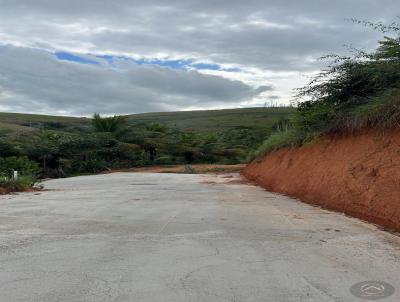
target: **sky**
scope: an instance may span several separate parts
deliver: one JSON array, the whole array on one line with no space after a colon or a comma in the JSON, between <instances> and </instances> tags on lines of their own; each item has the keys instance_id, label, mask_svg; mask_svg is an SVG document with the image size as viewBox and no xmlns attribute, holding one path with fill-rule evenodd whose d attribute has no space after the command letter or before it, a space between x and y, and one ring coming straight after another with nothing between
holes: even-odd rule
<instances>
[{"instance_id":1,"label":"sky","mask_svg":"<svg viewBox=\"0 0 400 302\"><path fill-rule=\"evenodd\" d=\"M233 0L170 0L166 1L108 0L0 0L0 111L64 115L87 116L95 112L106 114L128 114L145 112L250 107L261 106L272 101L287 105L293 98L293 89L303 86L325 63L318 58L330 53L346 54L348 45L367 50L374 49L381 34L348 21L352 18L387 23L399 20L400 4L397 0Z\"/></svg>"}]
</instances>

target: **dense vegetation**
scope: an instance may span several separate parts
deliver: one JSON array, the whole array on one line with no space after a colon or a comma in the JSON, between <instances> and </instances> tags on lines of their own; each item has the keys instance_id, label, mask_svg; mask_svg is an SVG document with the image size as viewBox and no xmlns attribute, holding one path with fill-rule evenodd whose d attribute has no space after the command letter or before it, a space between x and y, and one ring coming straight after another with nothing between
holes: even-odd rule
<instances>
[{"instance_id":1,"label":"dense vegetation","mask_svg":"<svg viewBox=\"0 0 400 302\"><path fill-rule=\"evenodd\" d=\"M299 103L296 112L288 119L281 120L276 126L277 131L271 135L253 155L253 158L283 147L298 146L309 143L324 134L351 132L373 128L394 128L400 126L400 25L393 23L388 26L366 22L355 21L382 31L386 34L379 43L379 47L371 53L353 49L353 56L346 56L330 55L326 58L333 58L333 62L306 86L298 90L298 98L307 99Z\"/></svg>"},{"instance_id":2,"label":"dense vegetation","mask_svg":"<svg viewBox=\"0 0 400 302\"><path fill-rule=\"evenodd\" d=\"M140 166L197 163L239 163L245 161L248 151L257 147L273 130L273 124L286 117L294 110L290 108L250 108L245 109L160 113L107 117L96 114L91 118L80 118L0 113L0 159L11 163L7 167L0 165L0 171L5 182L14 183L11 174L13 169L20 171L24 182L35 177L61 177L96 172L113 169L130 168ZM32 165L35 169L26 169L16 164L14 160L23 160L27 166Z\"/></svg>"},{"instance_id":3,"label":"dense vegetation","mask_svg":"<svg viewBox=\"0 0 400 302\"><path fill-rule=\"evenodd\" d=\"M38 170L38 166L35 162L31 161L26 157L18 157L13 156L4 158L0 157L0 188L6 189L6 191L19 191L31 186L35 183ZM18 171L18 177L14 179L14 171Z\"/></svg>"}]
</instances>

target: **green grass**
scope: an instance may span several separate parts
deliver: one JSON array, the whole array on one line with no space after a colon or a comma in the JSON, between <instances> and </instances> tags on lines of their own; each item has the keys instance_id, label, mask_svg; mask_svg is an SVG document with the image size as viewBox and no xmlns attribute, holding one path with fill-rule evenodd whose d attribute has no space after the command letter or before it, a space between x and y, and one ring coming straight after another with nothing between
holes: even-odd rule
<instances>
[{"instance_id":1,"label":"green grass","mask_svg":"<svg viewBox=\"0 0 400 302\"><path fill-rule=\"evenodd\" d=\"M400 127L400 89L395 89L387 92L381 96L374 99L370 102L366 104L356 108L350 113L348 118L343 122L344 128L347 131L352 132L363 129L374 128L387 129Z\"/></svg>"},{"instance_id":2,"label":"green grass","mask_svg":"<svg viewBox=\"0 0 400 302\"><path fill-rule=\"evenodd\" d=\"M5 123L14 124L23 124L31 122L31 123L40 122L61 122L65 123L74 124L89 123L89 119L82 117L59 116L45 115L30 114L18 113L12 113L0 112L0 121Z\"/></svg>"},{"instance_id":3,"label":"green grass","mask_svg":"<svg viewBox=\"0 0 400 302\"><path fill-rule=\"evenodd\" d=\"M190 111L167 112L145 113L141 114L125 115L126 119L130 125L141 124L148 124L157 123L181 130L208 133L232 129L248 128L253 129L267 129L278 120L287 116L295 110L292 108L284 108L246 108L234 109L212 110ZM25 132L51 128L54 129L54 122L63 126L60 130L64 128L81 126L82 127L90 127L90 119L74 117L26 114L16 113L0 113L0 130Z\"/></svg>"},{"instance_id":4,"label":"green grass","mask_svg":"<svg viewBox=\"0 0 400 302\"><path fill-rule=\"evenodd\" d=\"M17 124L14 123L0 122L0 129L7 131L15 132L22 131L27 132L35 130L35 129L30 127L24 126Z\"/></svg>"},{"instance_id":5,"label":"green grass","mask_svg":"<svg viewBox=\"0 0 400 302\"><path fill-rule=\"evenodd\" d=\"M254 128L263 129L268 128L279 119L287 116L295 110L292 108L283 107L285 108L246 108L234 109L212 110L190 111L168 112L146 113L142 114L128 115L127 120L132 123L157 123L164 124L170 127L175 127L181 130L192 130L198 132L211 132L223 130L242 128Z\"/></svg>"},{"instance_id":6,"label":"green grass","mask_svg":"<svg viewBox=\"0 0 400 302\"><path fill-rule=\"evenodd\" d=\"M10 113L0 112L0 132L12 134L16 133L21 134L35 132L42 129L49 130L61 130L69 132L70 128L83 127L87 128L90 127L90 120L86 118L78 117L59 116L41 115L30 114L16 113Z\"/></svg>"},{"instance_id":7,"label":"green grass","mask_svg":"<svg viewBox=\"0 0 400 302\"><path fill-rule=\"evenodd\" d=\"M293 147L302 145L306 140L307 138L305 133L296 129L290 129L286 131L276 132L269 136L258 149L254 152L250 154L248 160L250 161L256 158L259 158L275 150L287 147Z\"/></svg>"},{"instance_id":8,"label":"green grass","mask_svg":"<svg viewBox=\"0 0 400 302\"><path fill-rule=\"evenodd\" d=\"M0 176L0 188L6 189L6 191L11 192L15 192L22 191L33 186L36 180L34 177L28 176L21 176L17 179L16 179L5 177Z\"/></svg>"}]
</instances>

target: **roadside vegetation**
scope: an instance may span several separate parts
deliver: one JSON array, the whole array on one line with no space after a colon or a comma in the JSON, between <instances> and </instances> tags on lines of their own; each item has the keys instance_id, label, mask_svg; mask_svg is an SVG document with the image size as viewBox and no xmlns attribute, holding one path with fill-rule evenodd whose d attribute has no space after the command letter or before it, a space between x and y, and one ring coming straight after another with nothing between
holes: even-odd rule
<instances>
[{"instance_id":1,"label":"roadside vegetation","mask_svg":"<svg viewBox=\"0 0 400 302\"><path fill-rule=\"evenodd\" d=\"M400 124L400 24L393 23L387 26L380 23L376 24L354 20L354 22L379 30L385 35L379 42L379 46L374 52L370 53L355 49L351 49L353 55L349 56L329 55L323 58L333 60L329 66L310 81L308 85L298 90L297 99L302 100L298 104L296 112L287 119L282 119L274 126L275 132L267 138L255 152L250 156L250 160L264 155L270 152L281 148L299 146L313 142L321 136L336 133L351 133L366 129L377 128L381 129L398 128Z\"/></svg>"},{"instance_id":2,"label":"roadside vegetation","mask_svg":"<svg viewBox=\"0 0 400 302\"><path fill-rule=\"evenodd\" d=\"M12 190L20 190L26 186L30 186L39 178L53 178L95 173L105 171L160 165L185 165L186 173L195 173L192 164L235 164L245 162L249 151L257 147L273 130L273 125L293 112L294 108L250 108L244 109L159 113L105 117L95 114L90 118L80 118L0 113L0 187ZM12 178L14 169L20 173L18 179Z\"/></svg>"},{"instance_id":3,"label":"roadside vegetation","mask_svg":"<svg viewBox=\"0 0 400 302\"><path fill-rule=\"evenodd\" d=\"M12 157L0 158L0 194L5 193L18 191L22 191L34 185L37 180L38 168L38 164L30 160L26 157L20 157L10 156ZM18 171L18 175L14 175L14 171Z\"/></svg>"}]
</instances>

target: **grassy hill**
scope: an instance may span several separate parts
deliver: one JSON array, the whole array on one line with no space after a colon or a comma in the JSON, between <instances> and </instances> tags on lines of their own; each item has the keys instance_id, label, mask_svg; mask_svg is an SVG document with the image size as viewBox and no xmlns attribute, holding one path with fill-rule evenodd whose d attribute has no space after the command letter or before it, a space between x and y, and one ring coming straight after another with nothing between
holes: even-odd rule
<instances>
[{"instance_id":1,"label":"grassy hill","mask_svg":"<svg viewBox=\"0 0 400 302\"><path fill-rule=\"evenodd\" d=\"M0 158L10 161L13 167L18 162L23 167L27 159L38 166L41 177L59 177L115 169L157 165L208 163L229 164L243 163L250 152L260 145L272 132L278 121L286 120L294 108L249 108L238 109L151 113L127 115L113 131L106 128L93 127L91 119L86 118L10 113L0 113ZM102 122L114 120L98 117Z\"/></svg>"},{"instance_id":2,"label":"grassy hill","mask_svg":"<svg viewBox=\"0 0 400 302\"><path fill-rule=\"evenodd\" d=\"M212 110L190 111L145 113L143 114L128 115L127 117L130 122L157 123L165 124L170 127L175 127L181 130L190 130L202 132L212 132L216 130L223 130L243 128L252 128L263 129L271 127L271 125L281 118L285 118L295 110L292 108L246 108L234 109Z\"/></svg>"},{"instance_id":3,"label":"grassy hill","mask_svg":"<svg viewBox=\"0 0 400 302\"><path fill-rule=\"evenodd\" d=\"M13 113L4 113L0 112L0 131L5 132L25 132L34 131L40 129L49 129L54 130L73 127L80 126L84 126L88 127L90 124L90 120L86 118L82 118L62 116L40 115L31 114Z\"/></svg>"},{"instance_id":4,"label":"grassy hill","mask_svg":"<svg viewBox=\"0 0 400 302\"><path fill-rule=\"evenodd\" d=\"M130 125L158 123L174 128L185 131L208 132L221 131L231 129L251 128L258 129L267 129L279 119L287 117L293 110L293 108L242 108L240 109L206 110L192 111L166 112L161 112L127 115L127 120ZM90 119L74 117L26 114L16 113L0 113L0 130L13 131L30 131L40 129L70 131L74 127L90 127Z\"/></svg>"},{"instance_id":5,"label":"grassy hill","mask_svg":"<svg viewBox=\"0 0 400 302\"><path fill-rule=\"evenodd\" d=\"M38 115L36 114L13 113L0 112L0 121L5 123L20 124L26 123L29 122L57 122L74 123L78 123L87 120L86 118L81 118L65 116Z\"/></svg>"}]
</instances>

